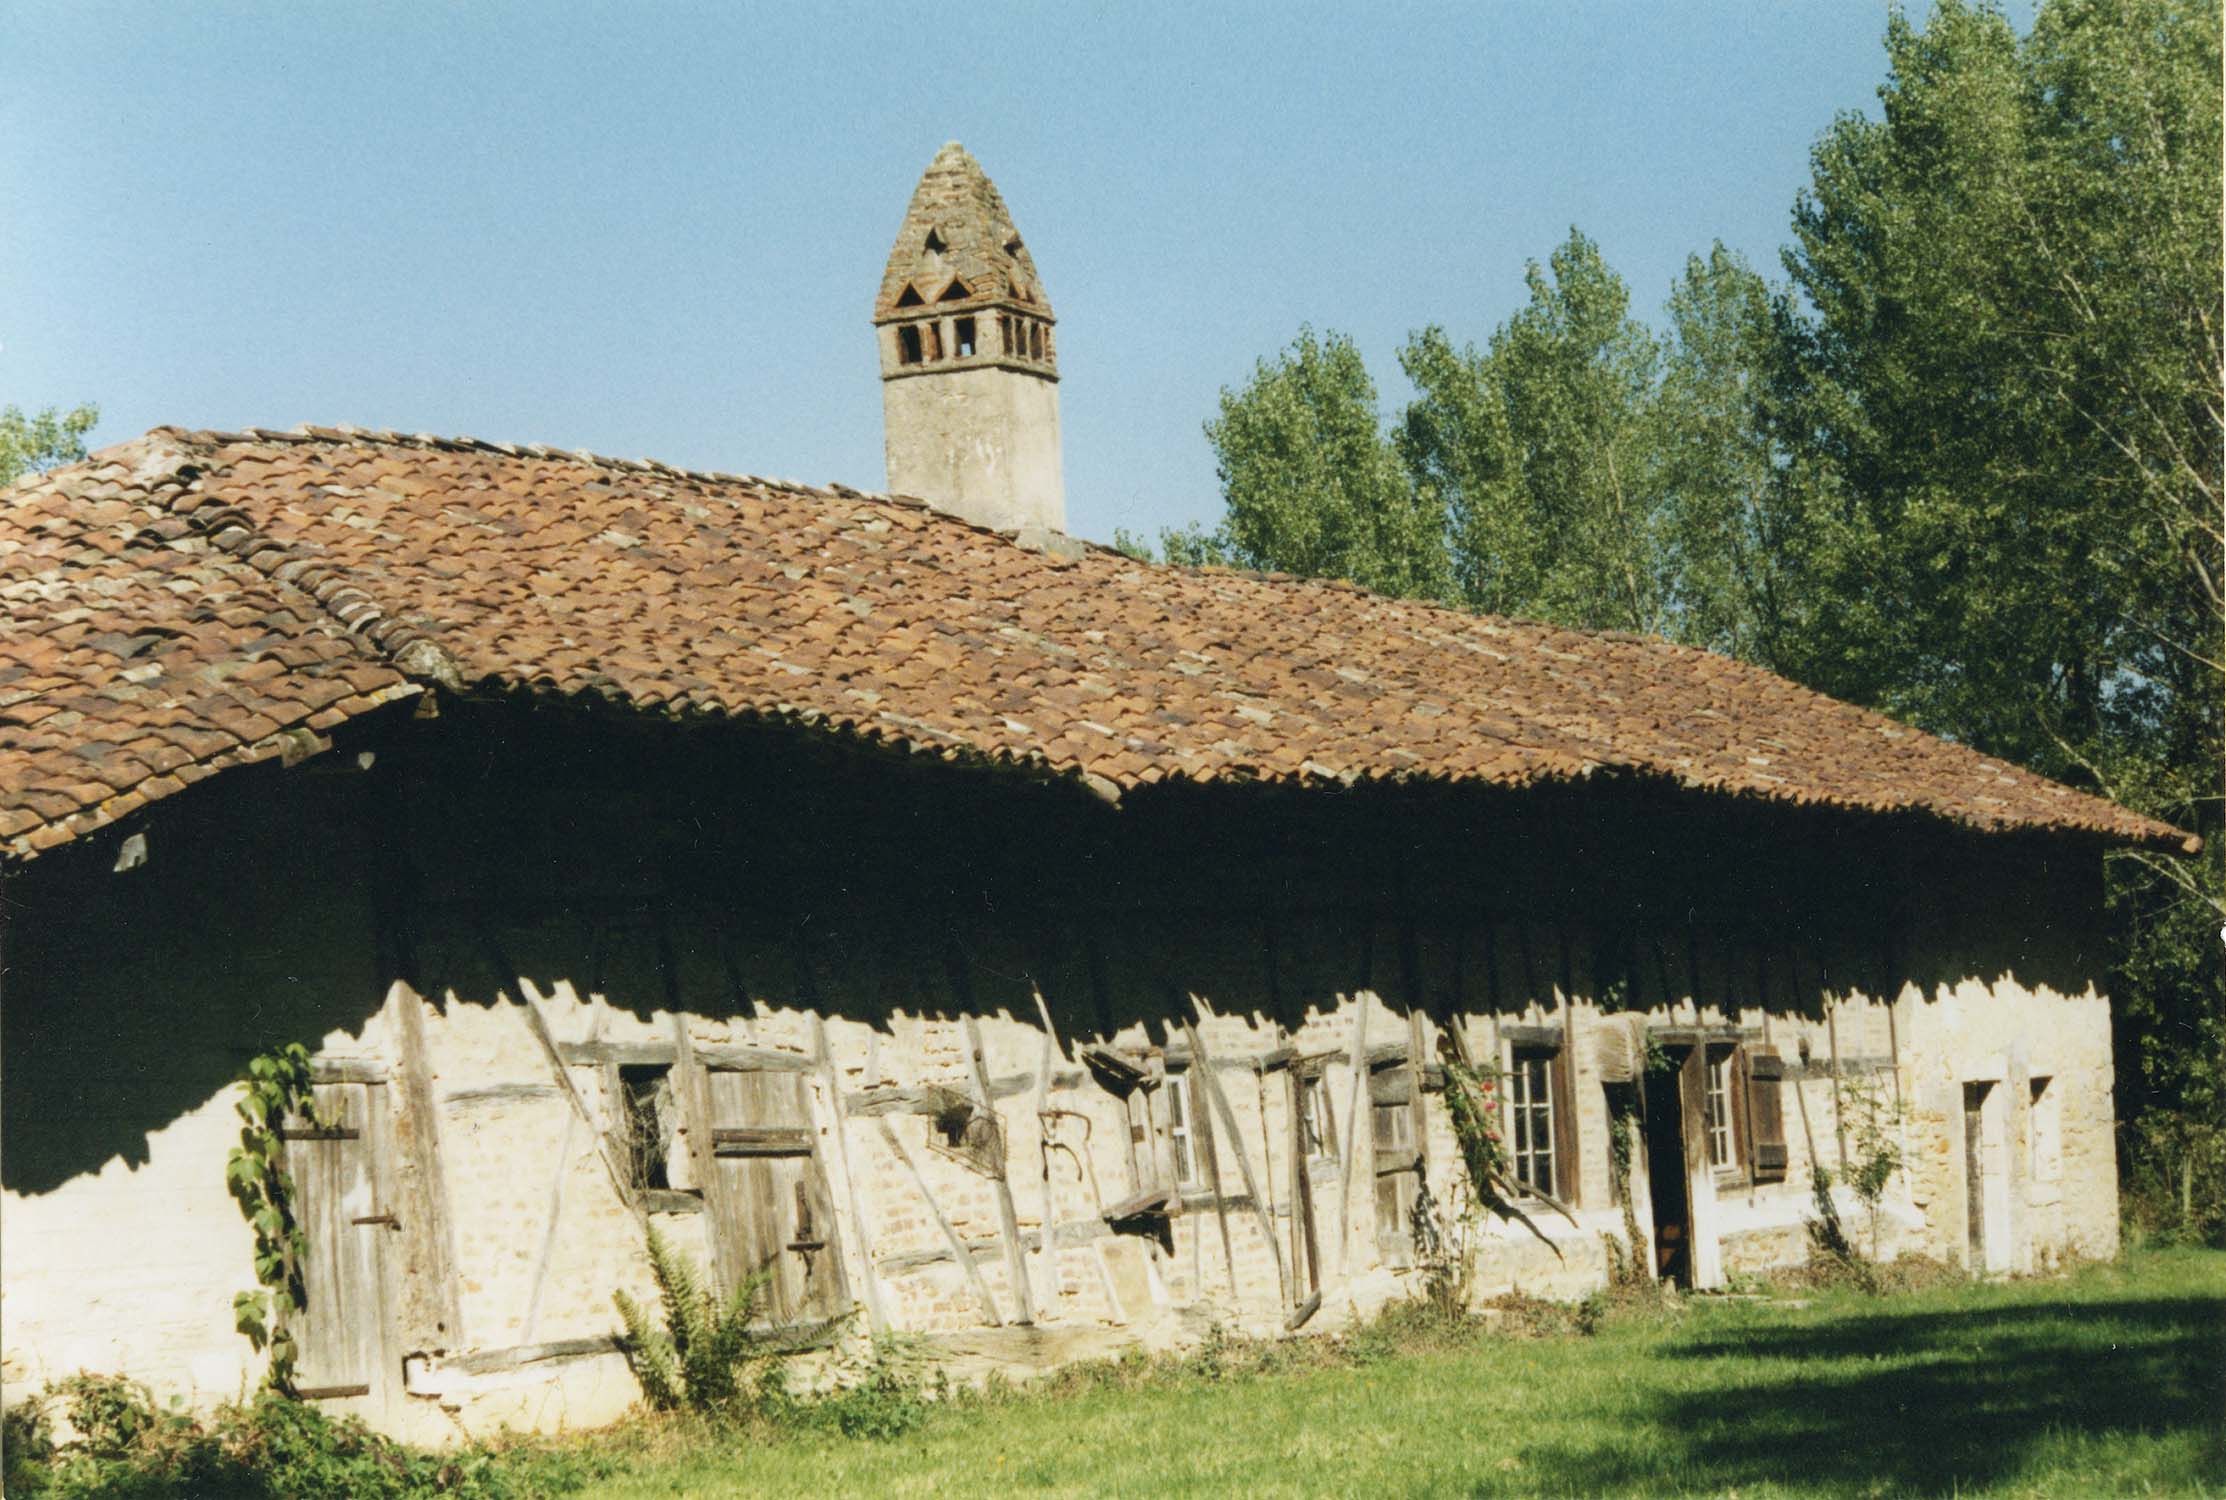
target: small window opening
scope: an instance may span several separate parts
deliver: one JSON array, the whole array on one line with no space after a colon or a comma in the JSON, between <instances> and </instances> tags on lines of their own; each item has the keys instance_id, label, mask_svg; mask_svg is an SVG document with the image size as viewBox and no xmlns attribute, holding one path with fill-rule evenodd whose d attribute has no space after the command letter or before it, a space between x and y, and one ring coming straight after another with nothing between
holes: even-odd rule
<instances>
[{"instance_id":1,"label":"small window opening","mask_svg":"<svg viewBox=\"0 0 2226 1500\"><path fill-rule=\"evenodd\" d=\"M922 359L922 341L918 325L906 325L898 329L898 355L900 364L908 365L920 363Z\"/></svg>"},{"instance_id":2,"label":"small window opening","mask_svg":"<svg viewBox=\"0 0 2226 1500\"><path fill-rule=\"evenodd\" d=\"M1024 247L1021 237L1016 233L1005 242L1003 248L1008 255L1017 255Z\"/></svg>"},{"instance_id":3,"label":"small window opening","mask_svg":"<svg viewBox=\"0 0 2226 1500\"><path fill-rule=\"evenodd\" d=\"M620 1066L619 1073L624 1139L629 1175L634 1188L660 1190L671 1188L669 1165L677 1115L668 1064Z\"/></svg>"},{"instance_id":4,"label":"small window opening","mask_svg":"<svg viewBox=\"0 0 2226 1500\"><path fill-rule=\"evenodd\" d=\"M1549 1196L1557 1192L1554 1118L1553 1053L1526 1049L1515 1051L1508 1077L1507 1095L1514 1175L1517 1182Z\"/></svg>"},{"instance_id":5,"label":"small window opening","mask_svg":"<svg viewBox=\"0 0 2226 1500\"><path fill-rule=\"evenodd\" d=\"M959 357L972 357L976 352L976 320L971 317L963 317L954 321L954 352Z\"/></svg>"},{"instance_id":6,"label":"small window opening","mask_svg":"<svg viewBox=\"0 0 2226 1500\"><path fill-rule=\"evenodd\" d=\"M1044 356L1043 329L1041 323L1031 323L1029 337L1031 359L1041 360Z\"/></svg>"},{"instance_id":7,"label":"small window opening","mask_svg":"<svg viewBox=\"0 0 2226 1500\"><path fill-rule=\"evenodd\" d=\"M954 279L937 300L943 303L962 301L971 295L963 281Z\"/></svg>"},{"instance_id":8,"label":"small window opening","mask_svg":"<svg viewBox=\"0 0 2226 1500\"><path fill-rule=\"evenodd\" d=\"M924 244L924 248L927 252L939 254L945 252L947 245L937 229L931 228L926 237Z\"/></svg>"},{"instance_id":9,"label":"small window opening","mask_svg":"<svg viewBox=\"0 0 2226 1500\"><path fill-rule=\"evenodd\" d=\"M1198 1155L1194 1132L1191 1091L1187 1073L1170 1073L1166 1084L1168 1107L1169 1131L1173 1149L1175 1178L1178 1185L1188 1187L1198 1179Z\"/></svg>"},{"instance_id":10,"label":"small window opening","mask_svg":"<svg viewBox=\"0 0 2226 1500\"><path fill-rule=\"evenodd\" d=\"M2028 1179L2038 1183L2060 1175L2061 1149L2060 1117L2057 1105L2059 1096L2051 1090L2049 1076L2030 1078L2030 1112L2028 1124Z\"/></svg>"},{"instance_id":11,"label":"small window opening","mask_svg":"<svg viewBox=\"0 0 2226 1500\"><path fill-rule=\"evenodd\" d=\"M1710 1165L1714 1167L1730 1167L1736 1164L1732 1103L1733 1055L1727 1051L1719 1056L1711 1056L1707 1062L1706 1119Z\"/></svg>"},{"instance_id":12,"label":"small window opening","mask_svg":"<svg viewBox=\"0 0 2226 1500\"><path fill-rule=\"evenodd\" d=\"M944 343L942 326L938 321L925 325L925 358L931 362L944 358Z\"/></svg>"},{"instance_id":13,"label":"small window opening","mask_svg":"<svg viewBox=\"0 0 2226 1500\"><path fill-rule=\"evenodd\" d=\"M924 299L914 286L907 283L898 297L895 305L900 307L924 306Z\"/></svg>"},{"instance_id":14,"label":"small window opening","mask_svg":"<svg viewBox=\"0 0 2226 1500\"><path fill-rule=\"evenodd\" d=\"M998 1116L975 1100L959 1091L937 1087L935 1094L934 1132L929 1137L930 1148L984 1175L1002 1175L1005 1163L1005 1140Z\"/></svg>"},{"instance_id":15,"label":"small window opening","mask_svg":"<svg viewBox=\"0 0 2226 1500\"><path fill-rule=\"evenodd\" d=\"M1336 1152L1334 1120L1326 1077L1318 1072L1304 1077L1300 1084L1300 1125L1305 1155L1317 1158L1333 1158Z\"/></svg>"}]
</instances>

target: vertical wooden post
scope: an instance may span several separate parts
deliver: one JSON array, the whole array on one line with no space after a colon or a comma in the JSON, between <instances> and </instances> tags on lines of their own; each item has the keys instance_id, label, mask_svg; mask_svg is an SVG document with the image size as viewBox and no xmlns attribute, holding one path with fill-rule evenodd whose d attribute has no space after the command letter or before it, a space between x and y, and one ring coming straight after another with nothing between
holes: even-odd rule
<instances>
[{"instance_id":1,"label":"vertical wooden post","mask_svg":"<svg viewBox=\"0 0 2226 1500\"><path fill-rule=\"evenodd\" d=\"M1018 1323L1031 1326L1035 1321L1033 1290L1019 1236L1015 1208L1009 1180L1009 1143L1002 1142L1005 1133L1000 1122L1001 1152L993 1181L1005 1257L1019 1312ZM982 1041L977 1018L969 1012L963 1022L973 1083L982 1109L997 1117L988 1081Z\"/></svg>"},{"instance_id":2,"label":"vertical wooden post","mask_svg":"<svg viewBox=\"0 0 2226 1500\"><path fill-rule=\"evenodd\" d=\"M1350 1065L1353 1076L1349 1098L1340 1189L1340 1274L1350 1279L1352 1253L1351 1211L1356 1145L1360 1132L1360 1106L1364 1091L1367 1071L1367 1034L1373 991L1363 990L1355 997L1359 1006L1350 1053Z\"/></svg>"},{"instance_id":3,"label":"vertical wooden post","mask_svg":"<svg viewBox=\"0 0 2226 1500\"><path fill-rule=\"evenodd\" d=\"M398 980L388 988L387 1008L396 1055L400 1099L395 1131L401 1151L399 1194L403 1211L405 1257L398 1302L400 1331L411 1352L461 1348L464 1344L451 1210L446 1188L438 1120L420 996L408 983Z\"/></svg>"},{"instance_id":4,"label":"vertical wooden post","mask_svg":"<svg viewBox=\"0 0 2226 1500\"><path fill-rule=\"evenodd\" d=\"M1047 1003L1039 988L1031 984L1032 995L1044 1032L1039 1054L1034 1107L1039 1149L1039 1252L1036 1264L1042 1279L1039 1289L1040 1306L1046 1309L1057 1309L1059 1293L1058 1256L1054 1238L1055 1207L1052 1189L1048 1115L1048 1096L1054 1065L1062 1056Z\"/></svg>"},{"instance_id":5,"label":"vertical wooden post","mask_svg":"<svg viewBox=\"0 0 2226 1500\"><path fill-rule=\"evenodd\" d=\"M813 1016L815 1056L822 1084L826 1090L831 1107L833 1154L837 1170L842 1174L855 1243L859 1257L870 1328L877 1337L889 1331L889 1321L880 1293L871 1229L863 1206L861 1189L849 1149L847 1131L848 1117L841 1077L833 1062L824 1017L815 1012Z\"/></svg>"}]
</instances>

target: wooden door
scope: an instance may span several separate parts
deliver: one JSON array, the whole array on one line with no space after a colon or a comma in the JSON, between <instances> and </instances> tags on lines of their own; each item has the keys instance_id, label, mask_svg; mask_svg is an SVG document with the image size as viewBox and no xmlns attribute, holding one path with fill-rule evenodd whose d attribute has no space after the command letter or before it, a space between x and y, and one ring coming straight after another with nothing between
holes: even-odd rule
<instances>
[{"instance_id":1,"label":"wooden door","mask_svg":"<svg viewBox=\"0 0 2226 1500\"><path fill-rule=\"evenodd\" d=\"M831 1201L816 1151L803 1075L791 1071L714 1069L707 1074L716 1182L711 1204L715 1217L715 1251L723 1284L730 1291L763 1274L758 1321L780 1327L814 1323L841 1315L849 1306Z\"/></svg>"},{"instance_id":2,"label":"wooden door","mask_svg":"<svg viewBox=\"0 0 2226 1500\"><path fill-rule=\"evenodd\" d=\"M386 1270L387 1248L398 1225L389 1194L383 1190L380 1151L386 1124L386 1088L384 1084L351 1082L315 1085L314 1092L321 1123L293 1122L282 1129L296 1212L303 1230L308 1254L302 1268L306 1306L288 1320L297 1344L296 1390L305 1400L383 1395L391 1373L387 1352L392 1334Z\"/></svg>"}]
</instances>

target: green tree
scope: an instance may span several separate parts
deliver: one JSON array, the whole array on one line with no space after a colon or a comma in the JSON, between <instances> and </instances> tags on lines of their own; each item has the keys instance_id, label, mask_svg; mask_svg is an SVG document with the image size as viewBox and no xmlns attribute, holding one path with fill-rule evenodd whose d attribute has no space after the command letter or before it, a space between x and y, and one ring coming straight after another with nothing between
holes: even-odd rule
<instances>
[{"instance_id":1,"label":"green tree","mask_svg":"<svg viewBox=\"0 0 2226 1500\"><path fill-rule=\"evenodd\" d=\"M1661 356L1656 339L1629 312L1629 291L1589 239L1574 229L1543 268L1533 262L1526 275L1530 301L1495 332L1485 351L1455 350L1441 328L1428 327L1409 340L1401 361L1419 396L1402 418L1397 445L1425 510L1448 515L1462 598L1493 612L1529 615L1567 624L1661 633L1674 610L1675 575L1653 403Z\"/></svg>"},{"instance_id":2,"label":"green tree","mask_svg":"<svg viewBox=\"0 0 2226 1500\"><path fill-rule=\"evenodd\" d=\"M1793 545L1798 512L1785 503L1788 492L1802 484L1805 467L1776 440L1770 424L1772 373L1780 358L1779 308L1767 283L1745 260L1718 242L1706 256L1691 256L1669 299L1663 373L1652 419L1666 501L1666 536L1676 579L1673 636L1745 660L1773 663L1783 654L1785 633L1800 621L1799 601L1788 596L1781 561Z\"/></svg>"},{"instance_id":3,"label":"green tree","mask_svg":"<svg viewBox=\"0 0 2226 1500\"><path fill-rule=\"evenodd\" d=\"M1921 28L1899 14L1889 21L1882 119L1842 116L1817 144L1786 262L1807 309L1787 322L1788 377L1776 416L1780 438L1816 460L1817 485L1781 496L1798 512L1785 569L1808 623L1786 635L1784 666L1817 687L1888 710L2219 840L2222 699L2220 251L2220 15L2216 0L2049 0L2025 39L1992 7L1944 0ZM2186 1111L2226 1129L2226 1005L2215 932L2226 910L2216 852L2197 862L2126 850L2110 859L2109 897L2124 938L2116 986L2121 1112Z\"/></svg>"},{"instance_id":4,"label":"green tree","mask_svg":"<svg viewBox=\"0 0 2226 1500\"><path fill-rule=\"evenodd\" d=\"M0 487L10 483L24 473L40 471L86 457L83 438L97 422L98 412L95 406L81 405L65 413L49 407L29 417L16 405L0 408Z\"/></svg>"},{"instance_id":5,"label":"green tree","mask_svg":"<svg viewBox=\"0 0 2226 1500\"><path fill-rule=\"evenodd\" d=\"M1222 391L1218 416L1205 427L1215 453L1227 511L1217 530L1207 533L1195 527L1162 534L1162 544L1173 562L1221 562L1314 576L1342 577L1388 595L1445 597L1450 589L1442 515L1408 485L1383 430L1377 390L1350 338L1306 329L1274 360L1261 362L1244 388Z\"/></svg>"}]
</instances>

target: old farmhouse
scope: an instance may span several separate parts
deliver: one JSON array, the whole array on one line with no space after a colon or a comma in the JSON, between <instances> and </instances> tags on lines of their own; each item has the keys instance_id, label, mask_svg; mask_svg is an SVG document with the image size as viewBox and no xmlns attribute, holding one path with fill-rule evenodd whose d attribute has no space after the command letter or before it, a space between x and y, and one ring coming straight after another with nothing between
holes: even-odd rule
<instances>
[{"instance_id":1,"label":"old farmhouse","mask_svg":"<svg viewBox=\"0 0 2226 1500\"><path fill-rule=\"evenodd\" d=\"M128 1373L197 1401L234 1395L261 1367L232 1322L252 1243L224 1177L246 1059L289 1038L314 1047L328 1123L288 1142L309 1233L302 1392L415 1436L608 1420L635 1399L610 1294L648 1294L643 1231L656 1224L731 1285L769 1267L767 1321L820 1339L924 1331L957 1360L1029 1367L1205 1329L1326 1326L1412 1290L1417 1205L1455 1219L1465 1196L1441 1058L1498 1070L1502 1128L1540 1229L1478 1225L1479 1290L1581 1294L1636 1231L1653 1270L1698 1288L1806 1255L1812 1162L1836 1168L1882 1117L1908 1153L1880 1216L1882 1243L1999 1270L2116 1248L2109 1009L2098 937L2101 851L2115 842L2179 848L2181 833L1735 662L1658 641L1479 617L1324 582L1150 565L1062 535L1052 310L1002 202L969 157L949 147L921 182L877 301L893 484L939 503L516 445L347 429L154 431L0 496L0 845L7 855L0 1212L5 1383L11 1396L80 1369Z\"/></svg>"}]
</instances>

